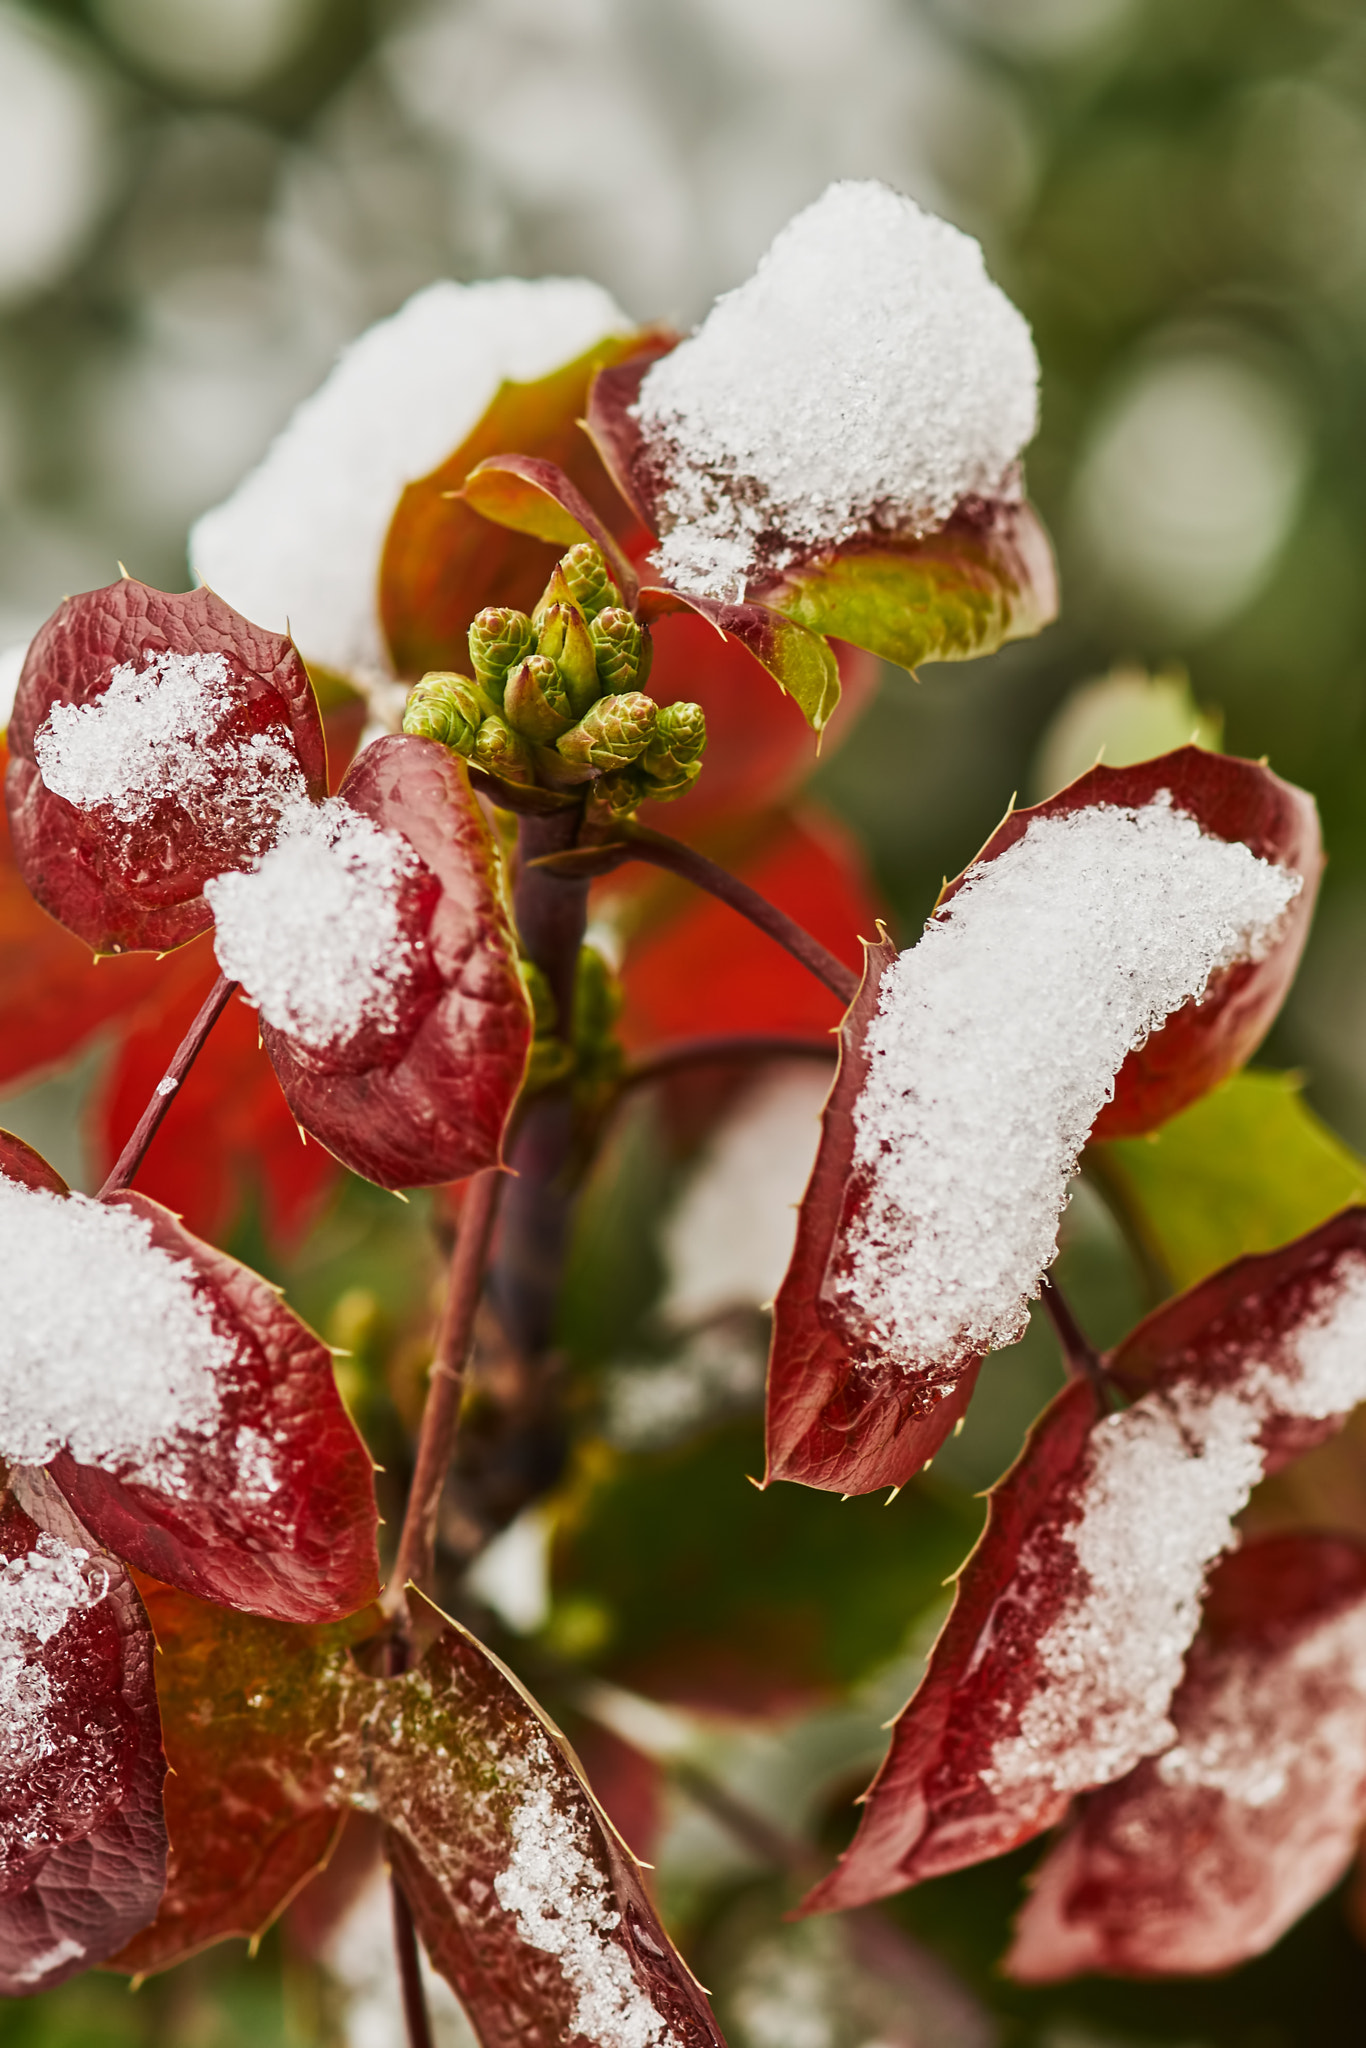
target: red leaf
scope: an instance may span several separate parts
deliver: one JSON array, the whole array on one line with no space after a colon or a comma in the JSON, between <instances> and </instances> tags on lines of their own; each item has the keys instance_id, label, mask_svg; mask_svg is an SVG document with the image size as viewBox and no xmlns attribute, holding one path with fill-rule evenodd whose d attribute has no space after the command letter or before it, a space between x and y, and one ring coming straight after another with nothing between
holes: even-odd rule
<instances>
[{"instance_id":1,"label":"red leaf","mask_svg":"<svg viewBox=\"0 0 1366 2048\"><path fill-rule=\"evenodd\" d=\"M89 947L60 926L37 904L15 861L7 813L0 806L0 1084L9 1084L49 1070L112 1018L136 1009L156 986L159 970L153 960L137 957L93 963ZM5 737L0 734L0 773L8 766L8 752Z\"/></svg>"},{"instance_id":2,"label":"red leaf","mask_svg":"<svg viewBox=\"0 0 1366 2048\"><path fill-rule=\"evenodd\" d=\"M842 1329L822 1297L826 1266L846 1209L854 1151L853 1107L866 1075L865 1034L877 1008L882 974L898 955L886 939L865 946L866 964L860 989L840 1029L840 1064L823 1114L819 1151L802 1205L790 1265L775 1303L767 1398L768 1484L783 1479L853 1494L906 1483L934 1454L966 1411L982 1361L975 1357L952 1376L915 1381L902 1372L888 1372L879 1350Z\"/></svg>"},{"instance_id":3,"label":"red leaf","mask_svg":"<svg viewBox=\"0 0 1366 2048\"><path fill-rule=\"evenodd\" d=\"M1297 969L1312 917L1323 857L1314 799L1260 764L1192 747L1117 770L1099 765L1041 805L1011 813L984 846L975 863L943 890L940 907L952 900L976 865L993 860L1023 836L1034 818L1068 815L1096 804L1141 807L1167 789L1209 836L1245 843L1257 857L1288 867L1303 877L1303 887L1290 908L1279 939L1262 960L1235 965L1215 975L1202 1001L1189 1001L1128 1056L1117 1077L1112 1101L1101 1111L1091 1132L1094 1139L1136 1136L1159 1126L1246 1063L1274 1021Z\"/></svg>"},{"instance_id":4,"label":"red leaf","mask_svg":"<svg viewBox=\"0 0 1366 2048\"><path fill-rule=\"evenodd\" d=\"M1341 1537L1306 1534L1264 1538L1223 1561L1211 1585L1205 1627L1191 1651L1185 1680L1173 1703L1177 1744L1086 1800L1036 1873L1006 1967L1018 1981L1041 1984L1095 1969L1130 1976L1172 1976L1224 1971L1264 1951L1346 1872L1354 1856L1366 1804L1366 1547Z\"/></svg>"},{"instance_id":5,"label":"red leaf","mask_svg":"<svg viewBox=\"0 0 1366 2048\"><path fill-rule=\"evenodd\" d=\"M1286 1455L1328 1435L1366 1392L1366 1210L1356 1208L1277 1253L1242 1260L1151 1315L1107 1363L1116 1383L1138 1397L1128 1411L1099 1421L1096 1395L1086 1382L1067 1387L1038 1420L1016 1465L993 1493L986 1532L960 1578L955 1604L920 1689L901 1716L852 1848L807 1902L813 1911L855 1905L1018 1846L1061 1818L1074 1794L1107 1782L1169 1745L1168 1706L1180 1676L1180 1659L1195 1631L1203 1573L1234 1540L1232 1522L1256 1481Z\"/></svg>"},{"instance_id":6,"label":"red leaf","mask_svg":"<svg viewBox=\"0 0 1366 2048\"><path fill-rule=\"evenodd\" d=\"M674 880L642 882L633 869L628 882L615 879L602 892L606 905L621 904L626 929L633 934L623 972L625 1000L621 1029L629 1047L649 1046L697 1032L781 1032L824 1039L839 1020L840 1002L783 950L722 903ZM853 966L859 959L859 935L876 929L877 900L857 846L844 828L809 806L756 819L740 839L707 839L706 850L795 919L839 957Z\"/></svg>"},{"instance_id":7,"label":"red leaf","mask_svg":"<svg viewBox=\"0 0 1366 2048\"><path fill-rule=\"evenodd\" d=\"M232 1936L258 1938L304 1882L322 1866L344 1819L355 1748L344 1705L356 1680L346 1652L350 1645L375 1632L379 1618L372 1610L327 1628L297 1627L206 1605L164 1586L149 1584L143 1590L158 1649L156 1676L167 1760L166 1819L170 1850L166 1889L155 1919L115 1957L116 1966L137 1976L170 1967L208 1944Z\"/></svg>"},{"instance_id":8,"label":"red leaf","mask_svg":"<svg viewBox=\"0 0 1366 2048\"><path fill-rule=\"evenodd\" d=\"M458 1993L485 2048L558 2048L573 2041L611 2048L624 2040L689 2048L723 2048L705 1998L664 1933L633 1857L600 1813L562 1739L506 1670L470 1636L449 1623L417 1673L389 1684L389 1699L401 1688L409 1705L401 1723L382 1707L369 1723L368 1775L391 1829L392 1857L430 1958Z\"/></svg>"},{"instance_id":9,"label":"red leaf","mask_svg":"<svg viewBox=\"0 0 1366 2048\"><path fill-rule=\"evenodd\" d=\"M401 1035L377 1046L360 1039L319 1056L264 1020L261 1033L291 1109L299 1122L353 1170L386 1186L427 1185L459 1179L500 1161L503 1131L521 1084L531 1039L531 1016L499 883L496 850L461 763L433 742L398 736L377 741L360 755L342 784L341 798L362 816L405 839L423 865L422 891L405 914L408 930L425 961L425 977L406 1000Z\"/></svg>"},{"instance_id":10,"label":"red leaf","mask_svg":"<svg viewBox=\"0 0 1366 2048\"><path fill-rule=\"evenodd\" d=\"M485 2048L557 2048L570 2042L616 2048L623 2039L682 2048L722 2048L703 1995L673 1949L645 1892L638 1866L596 1808L569 1751L508 1672L468 1634L447 1621L418 1668L399 1678L368 1680L346 1656L358 1622L331 1631L301 1630L202 1609L162 1589L149 1596L160 1645L159 1684L168 1754L176 1773L167 1792L173 1871L159 1921L118 1958L130 1970L162 1968L225 1932L257 1931L316 1864L337 1816L351 1805L377 1815L389 1828L389 1851L430 1958L458 1993Z\"/></svg>"},{"instance_id":11,"label":"red leaf","mask_svg":"<svg viewBox=\"0 0 1366 2048\"><path fill-rule=\"evenodd\" d=\"M8 1492L0 1506L0 1554L8 1563L0 1606L4 1701L0 1756L0 1996L24 1996L50 1987L106 1958L154 1915L165 1879L166 1840L161 1801L164 1766L152 1672L152 1634L137 1594L119 1561L95 1548L44 1474L22 1474L23 1506Z\"/></svg>"},{"instance_id":12,"label":"red leaf","mask_svg":"<svg viewBox=\"0 0 1366 2048\"><path fill-rule=\"evenodd\" d=\"M634 410L645 375L657 360L677 345L675 337L662 335L625 360L604 367L595 375L588 395L586 425L594 445L617 490L652 534L657 532L655 506L660 480L652 475L643 451L643 437Z\"/></svg>"},{"instance_id":13,"label":"red leaf","mask_svg":"<svg viewBox=\"0 0 1366 2048\"><path fill-rule=\"evenodd\" d=\"M1039 886L1032 901L1012 901L1013 924L989 909L984 952L946 953L953 922L933 923L905 976L924 969L922 983L893 979L896 957L889 945L870 956L869 980L845 1027L842 1071L825 1118L832 1128L799 1221L795 1267L778 1300L770 1384L770 1475L848 1492L904 1483L937 1448L962 1411L985 1350L1013 1340L1052 1251L1047 1248L1079 1147L1070 1118L1094 1118L1106 1067L1085 1085L1095 1093L1055 1105L1058 1090L1072 1085L1041 1045L1022 1036L1019 1009L1027 1001L1026 1027L1044 1014L1032 964L1046 959L1057 986L1055 1024L1097 1013L1096 1046L1107 1048L1107 1003L1125 1001L1153 946L1129 959L1112 946L1089 989L1061 898L1057 933L1049 922L1054 900ZM1312 801L1256 765L1187 749L1128 770L1095 769L1045 805L1009 816L971 867L943 890L936 920L1040 819L1130 810L1198 822L1204 839L1243 845L1264 861L1287 863L1303 880L1266 955L1212 973L1203 999L1186 1001L1119 1065L1115 1097L1094 1127L1146 1128L1217 1082L1250 1052L1275 1013L1302 948L1321 860ZM898 987L929 992L905 997L910 1081L888 1061L872 1080L867 1036L891 1014ZM940 1049L932 1081L916 1066L915 1032ZM1003 963L1017 932L1024 997L1011 990ZM993 1260L984 1265L966 1213L992 1240ZM905 1195L906 1167L923 1144L914 1196ZM1109 907L1084 897L1086 918L1108 921ZM1146 914L1157 915L1170 876L1161 875ZM1211 942L1230 912L1211 910Z\"/></svg>"},{"instance_id":14,"label":"red leaf","mask_svg":"<svg viewBox=\"0 0 1366 2048\"><path fill-rule=\"evenodd\" d=\"M205 930L211 921L201 893L205 881L245 862L258 850L265 819L256 748L267 747L283 770L293 763L310 794L324 793L326 762L321 720L304 665L289 640L254 627L205 588L183 595L160 593L130 578L66 601L34 638L24 665L9 730L11 755L6 792L18 861L25 880L43 906L98 951L167 950ZM95 707L104 699L119 668L141 675L161 654L222 657L224 704L212 733L197 734L193 749L213 760L215 772L193 785L182 775L167 798L141 801L122 816L109 800L79 807L47 788L37 761L38 736L54 707ZM156 753L148 741L149 780Z\"/></svg>"},{"instance_id":15,"label":"red leaf","mask_svg":"<svg viewBox=\"0 0 1366 2048\"><path fill-rule=\"evenodd\" d=\"M62 1177L25 1141L6 1131L0 1131L0 1176L32 1190L51 1193L64 1197L71 1191Z\"/></svg>"},{"instance_id":16,"label":"red leaf","mask_svg":"<svg viewBox=\"0 0 1366 2048\"><path fill-rule=\"evenodd\" d=\"M368 1600L377 1585L376 1520L370 1462L337 1394L329 1353L266 1283L224 1254L192 1237L173 1216L141 1195L125 1192L108 1204L145 1221L153 1247L194 1272L194 1310L231 1349L227 1364L214 1370L216 1410L206 1431L182 1429L169 1435L142 1464L130 1461L118 1472L78 1461L63 1447L51 1461L51 1472L74 1508L101 1541L148 1573L208 1598L291 1619L312 1621L350 1612Z\"/></svg>"}]
</instances>

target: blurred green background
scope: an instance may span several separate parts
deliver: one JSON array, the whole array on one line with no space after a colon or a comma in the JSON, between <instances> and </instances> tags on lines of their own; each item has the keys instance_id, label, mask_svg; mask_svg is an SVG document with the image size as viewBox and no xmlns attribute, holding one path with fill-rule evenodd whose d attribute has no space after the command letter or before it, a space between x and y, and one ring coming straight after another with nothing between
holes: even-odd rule
<instances>
[{"instance_id":1,"label":"blurred green background","mask_svg":"<svg viewBox=\"0 0 1366 2048\"><path fill-rule=\"evenodd\" d=\"M1224 714L1225 742L1317 792L1332 862L1307 965L1266 1059L1304 1068L1314 1103L1349 1139L1366 1144L1366 14L1362 0L464 0L14 0L0 7L0 645L22 642L65 592L109 581L119 560L149 582L183 587L186 524L233 485L345 340L433 276L585 271L635 315L689 321L747 272L778 226L836 175L885 177L980 236L993 272L1032 319L1044 368L1043 423L1028 478L1061 552L1064 619L1041 639L971 667L892 677L850 745L820 769L817 788L863 832L906 938L1017 792L1033 791L1041 733L1072 689L1121 662L1184 666L1197 701ZM890 2018L824 1934L782 1932L771 1879L691 1840L684 1821L664 1887L719 1988L736 2048L1140 2047L1149 2040L1264 2048L1361 2039L1366 1962L1330 1901L1268 1959L1218 1986L1007 1993L990 1975L1020 1874L1012 1863L925 1888L899 1915L973 1990L933 1977ZM254 1966L228 1952L137 1996L98 1980L0 2013L3 2042L233 2044L347 2038L355 2048L396 2045L397 2014L378 1997L330 2019L274 1943ZM923 1646L914 1630L895 1657L876 1576L845 1630L841 1701L769 1745L716 1758L781 1813L799 1776L853 1790ZM592 1655L596 1586L651 1511L630 1498L676 1482L715 1539L717 1572L754 1538L711 1517L707 1490L758 1457L743 1422L695 1447L634 1451L599 1490L557 1608L560 1651ZM1039 1338L1037 1365L1000 1378L1003 1423L926 1492L927 1549L908 1521L908 1610L934 1618L925 1562L972 1524L967 1492L998 1470L1056 1366ZM1106 1338L1132 1314L1101 1215L1079 1207L1068 1255ZM792 1538L797 1552L835 1526L822 1499ZM630 1132L612 1156L629 1186Z\"/></svg>"}]
</instances>

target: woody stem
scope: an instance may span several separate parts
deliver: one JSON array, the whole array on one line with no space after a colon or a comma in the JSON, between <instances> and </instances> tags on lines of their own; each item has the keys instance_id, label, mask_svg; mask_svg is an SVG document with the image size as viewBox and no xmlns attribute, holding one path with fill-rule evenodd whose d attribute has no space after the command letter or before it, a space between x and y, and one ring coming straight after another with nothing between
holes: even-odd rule
<instances>
[{"instance_id":1,"label":"woody stem","mask_svg":"<svg viewBox=\"0 0 1366 2048\"><path fill-rule=\"evenodd\" d=\"M130 1186L174 1098L212 1030L239 984L221 973L177 1049L165 1073L114 1166L96 1197L101 1200Z\"/></svg>"},{"instance_id":2,"label":"woody stem","mask_svg":"<svg viewBox=\"0 0 1366 2048\"><path fill-rule=\"evenodd\" d=\"M451 1262L448 1290L438 1329L435 1351L419 1435L415 1465L396 1557L392 1583L398 1595L409 1582L424 1588L432 1582L439 1500L455 1442L473 1329L496 1214L506 1175L500 1168L490 1168L470 1178Z\"/></svg>"}]
</instances>

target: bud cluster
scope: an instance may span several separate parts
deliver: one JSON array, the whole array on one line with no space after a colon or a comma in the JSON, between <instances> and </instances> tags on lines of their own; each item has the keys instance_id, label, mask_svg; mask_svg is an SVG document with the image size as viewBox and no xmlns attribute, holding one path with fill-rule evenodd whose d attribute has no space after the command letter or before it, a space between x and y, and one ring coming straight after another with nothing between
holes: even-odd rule
<instances>
[{"instance_id":1,"label":"bud cluster","mask_svg":"<svg viewBox=\"0 0 1366 2048\"><path fill-rule=\"evenodd\" d=\"M645 799L670 800L685 794L699 776L706 736L705 713L694 703L660 707L645 692L653 652L650 633L625 609L600 549L585 541L563 555L531 616L504 605L481 610L468 632L472 676L441 672L426 674L410 693L402 727L406 733L435 740L505 782L565 788L592 784L593 799L613 817L626 817Z\"/></svg>"}]
</instances>

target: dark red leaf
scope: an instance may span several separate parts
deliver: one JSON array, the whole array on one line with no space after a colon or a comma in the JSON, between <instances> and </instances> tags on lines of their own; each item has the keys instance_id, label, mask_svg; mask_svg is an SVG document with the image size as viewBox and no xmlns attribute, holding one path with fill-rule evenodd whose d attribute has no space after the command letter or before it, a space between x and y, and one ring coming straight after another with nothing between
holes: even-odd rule
<instances>
[{"instance_id":1,"label":"dark red leaf","mask_svg":"<svg viewBox=\"0 0 1366 2048\"><path fill-rule=\"evenodd\" d=\"M250 860L267 826L239 750L255 741L271 746L280 760L295 762L310 795L325 791L326 758L319 711L302 661L289 640L253 626L208 590L166 595L127 577L110 587L67 600L34 638L24 665L9 730L8 806L19 867L38 902L97 951L167 950L205 930L211 920L201 892L207 879ZM94 706L107 694L116 670L128 664L135 675L162 654L223 656L226 708L213 732L199 737L199 751L221 759L221 772L195 789L174 784L170 796L144 804L136 817L121 820L108 802L82 808L49 790L39 770L34 744L54 706Z\"/></svg>"},{"instance_id":2,"label":"dark red leaf","mask_svg":"<svg viewBox=\"0 0 1366 2048\"><path fill-rule=\"evenodd\" d=\"M1071 1823L1035 1875L1006 1967L1019 1982L1051 1982L1090 1970L1134 1976L1185 1976L1226 1970L1269 1948L1350 1867L1366 1808L1366 1548L1337 1536L1304 1534L1265 1538L1224 1560L1211 1582L1206 1621L1171 1709L1178 1740L1164 1755L1144 1761L1126 1777L1081 1801Z\"/></svg>"},{"instance_id":3,"label":"dark red leaf","mask_svg":"<svg viewBox=\"0 0 1366 2048\"><path fill-rule=\"evenodd\" d=\"M1171 1742L1167 1711L1196 1622L1203 1574L1235 1539L1231 1521L1264 1471L1330 1433L1366 1392L1366 1210L1356 1208L1277 1253L1245 1259L1153 1313L1106 1362L1115 1383L1137 1398L1130 1409L1103 1419L1089 1382L1066 1387L1037 1422L1015 1467L992 1494L986 1532L960 1578L955 1604L919 1690L900 1717L852 1848L807 1902L813 1910L856 1905L1017 1846L1061 1819L1073 1795L1121 1776Z\"/></svg>"},{"instance_id":4,"label":"dark red leaf","mask_svg":"<svg viewBox=\"0 0 1366 2048\"><path fill-rule=\"evenodd\" d=\"M97 1548L43 1473L25 1472L21 1481L24 1506L8 1492L0 1505L0 1555L9 1565L0 1588L0 1686L4 1693L0 1738L0 1995L21 1996L44 1990L105 1959L155 1914L165 1880L166 1839L161 1800L164 1765L152 1671L153 1640L140 1600L121 1563Z\"/></svg>"},{"instance_id":5,"label":"dark red leaf","mask_svg":"<svg viewBox=\"0 0 1366 2048\"><path fill-rule=\"evenodd\" d=\"M194 1269L198 1305L234 1349L231 1364L218 1378L219 1411L210 1435L182 1435L168 1444L164 1479L131 1478L75 1461L64 1448L51 1463L53 1475L76 1511L102 1541L148 1574L208 1599L291 1620L317 1621L348 1613L369 1600L377 1586L376 1523L371 1462L339 1399L329 1351L284 1304L274 1288L226 1255L190 1235L171 1214L139 1193L123 1193L110 1201L147 1221L153 1246Z\"/></svg>"},{"instance_id":6,"label":"dark red leaf","mask_svg":"<svg viewBox=\"0 0 1366 2048\"><path fill-rule=\"evenodd\" d=\"M389 1851L431 1960L457 1991L485 2048L618 2048L625 2038L658 2048L721 2048L706 2001L662 1930L635 1862L592 1801L570 1752L507 1671L469 1635L446 1621L418 1668L397 1679L363 1677L346 1653L364 1619L329 1631L303 1630L206 1609L163 1589L148 1595L160 1646L159 1685L169 1758L176 1772L167 1792L173 1871L159 1919L118 1958L130 1970L160 1969L225 1933L258 1931L317 1864L340 1816L351 1806L375 1815L389 1828Z\"/></svg>"},{"instance_id":7,"label":"dark red leaf","mask_svg":"<svg viewBox=\"0 0 1366 2048\"><path fill-rule=\"evenodd\" d=\"M644 378L655 362L677 345L677 337L662 335L623 360L599 369L593 380L587 399L586 427L608 475L648 532L658 533L655 509L660 479L652 475L643 450L643 438L634 410Z\"/></svg>"},{"instance_id":8,"label":"dark red leaf","mask_svg":"<svg viewBox=\"0 0 1366 2048\"><path fill-rule=\"evenodd\" d=\"M0 806L0 1084L10 1084L51 1069L110 1019L136 1010L157 986L159 971L156 961L137 956L93 962L90 949L41 909L18 870L6 811ZM5 737L0 734L0 773L7 768L9 757Z\"/></svg>"},{"instance_id":9,"label":"dark red leaf","mask_svg":"<svg viewBox=\"0 0 1366 2048\"><path fill-rule=\"evenodd\" d=\"M429 1956L458 1993L485 2048L558 2048L567 2043L616 2048L624 2040L686 2048L721 2048L721 2038L701 1990L673 1948L645 1891L639 1866L596 1806L564 1741L505 1669L469 1635L449 1623L417 1672L386 1687L387 1700L367 1723L367 1775L391 1829L392 1856ZM400 1720L392 1708L400 1688L407 1708Z\"/></svg>"},{"instance_id":10,"label":"dark red leaf","mask_svg":"<svg viewBox=\"0 0 1366 2048\"><path fill-rule=\"evenodd\" d=\"M877 1007L882 974L898 954L886 938L865 946L865 967L860 989L841 1026L839 1067L823 1115L818 1155L801 1205L792 1259L775 1303L767 1398L768 1483L784 1479L854 1494L903 1484L931 1458L966 1411L981 1363L978 1357L948 1378L914 1381L905 1373L885 1371L882 1356L844 1330L822 1293L828 1258L846 1209L854 1152L853 1107L866 1075L865 1035Z\"/></svg>"},{"instance_id":11,"label":"dark red leaf","mask_svg":"<svg viewBox=\"0 0 1366 2048\"><path fill-rule=\"evenodd\" d=\"M973 865L994 860L1024 835L1034 818L1064 816L1096 804L1141 807L1169 789L1178 808L1192 815L1208 835L1246 844L1255 855L1302 875L1303 887L1289 909L1279 940L1261 961L1231 966L1215 976L1202 1002L1190 1001L1127 1057L1117 1077L1113 1099L1098 1115L1092 1134L1096 1139L1135 1136L1156 1128L1247 1062L1271 1026L1296 972L1312 917L1323 860L1317 813L1312 797L1256 763L1190 746L1149 761L1114 769L1098 766L1041 805L1011 813L984 846ZM971 868L945 887L939 906L949 902L964 883Z\"/></svg>"},{"instance_id":12,"label":"dark red leaf","mask_svg":"<svg viewBox=\"0 0 1366 2048\"><path fill-rule=\"evenodd\" d=\"M70 1189L60 1175L25 1141L6 1131L0 1131L0 1176L32 1190L52 1193L65 1197Z\"/></svg>"},{"instance_id":13,"label":"dark red leaf","mask_svg":"<svg viewBox=\"0 0 1366 2048\"><path fill-rule=\"evenodd\" d=\"M356 1678L347 1651L379 1626L373 1609L327 1628L305 1628L212 1607L159 1584L142 1589L158 1647L156 1675L167 1761L166 1822L171 1847L166 1887L156 1918L114 1960L134 1976L167 1968L211 1943L230 1936L257 1938L324 1861L345 1817L354 1764L354 1740L346 1705Z\"/></svg>"},{"instance_id":14,"label":"dark red leaf","mask_svg":"<svg viewBox=\"0 0 1366 2048\"><path fill-rule=\"evenodd\" d=\"M906 1252L946 1264L944 1317L949 1333L898 1332L894 1342L866 1305L847 1298L846 1278L858 1255L865 1216L877 1200L877 1173L855 1143L859 1104L868 1077L867 1034L880 1013L881 986L897 955L886 945L870 958L868 977L844 1028L842 1068L828 1107L820 1167L802 1206L793 1271L778 1298L771 1369L769 1475L850 1492L904 1483L936 1449L962 1412L985 1349L969 1310L958 1303L967 1279L960 1266L949 1270L932 1211L919 1236L906 1224ZM1166 792L1210 837L1243 842L1259 857L1288 866L1304 880L1267 955L1214 973L1202 1001L1191 999L1123 1060L1113 1099L1096 1118L1095 1131L1147 1129L1214 1085L1251 1053L1278 1008L1303 946L1321 861L1313 801L1258 766L1188 748L1126 770L1097 768L1041 807L1010 815L966 872L944 888L938 910L950 905L966 882L1020 841L1034 821L1105 807L1142 809ZM1021 1132L1000 1128L999 1156L1020 1156ZM985 1211L992 1189L980 1179L967 1189ZM997 1153L982 1152L973 1171L995 1173ZM969 1171L960 1161L944 1160L944 1173Z\"/></svg>"},{"instance_id":15,"label":"dark red leaf","mask_svg":"<svg viewBox=\"0 0 1366 2048\"><path fill-rule=\"evenodd\" d=\"M375 742L360 755L342 784L341 797L360 815L404 839L422 863L423 890L415 892L405 920L425 962L425 975L406 998L401 1032L378 1045L358 1041L318 1055L267 1022L261 1032L291 1110L302 1125L353 1170L385 1186L427 1185L456 1180L498 1162L506 1123L521 1084L531 1039L531 1016L499 883L497 853L462 764L434 742L396 736Z\"/></svg>"}]
</instances>

